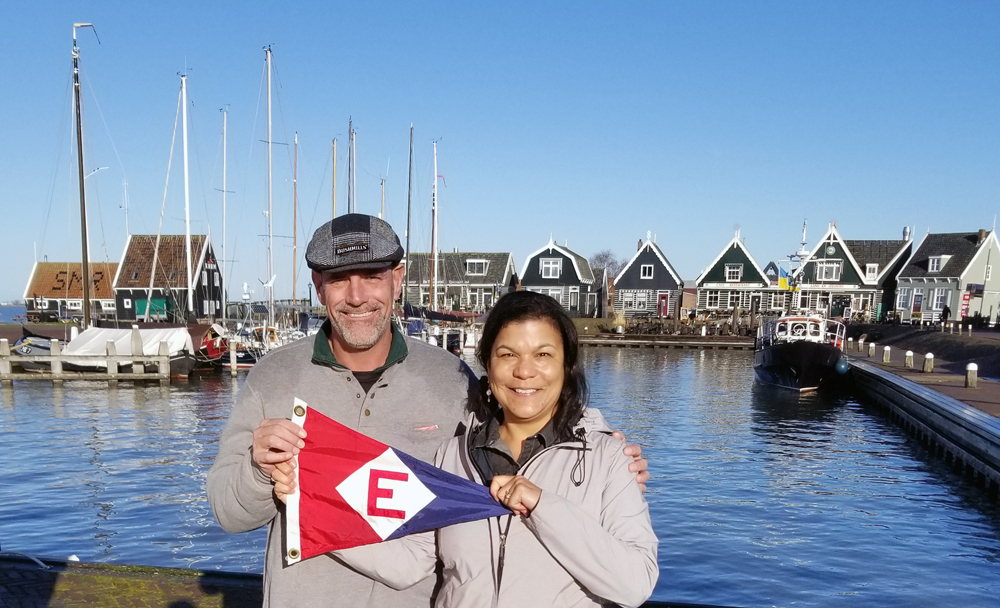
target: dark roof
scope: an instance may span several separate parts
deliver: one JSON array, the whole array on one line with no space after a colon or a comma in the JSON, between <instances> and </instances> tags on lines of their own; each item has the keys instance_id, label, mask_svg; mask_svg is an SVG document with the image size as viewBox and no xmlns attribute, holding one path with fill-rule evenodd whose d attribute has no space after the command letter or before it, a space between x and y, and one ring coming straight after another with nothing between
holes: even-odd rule
<instances>
[{"instance_id":1,"label":"dark roof","mask_svg":"<svg viewBox=\"0 0 1000 608\"><path fill-rule=\"evenodd\" d=\"M442 275L438 279L443 282L453 283L492 284L505 284L507 264L511 254L507 252L486 253L482 252L443 252L438 254L440 261L440 268ZM407 271L410 283L429 283L430 277L431 253L411 253L407 265ZM488 262L485 275L466 275L467 260L484 260Z\"/></svg>"},{"instance_id":2,"label":"dark roof","mask_svg":"<svg viewBox=\"0 0 1000 608\"><path fill-rule=\"evenodd\" d=\"M149 284L157 235L132 235L128 242L128 246L122 261L115 288L148 288ZM153 288L187 288L187 273L185 269L186 248L184 235L161 235L157 257L157 268ZM207 240L205 235L191 235L191 253L192 275L197 269L197 265ZM192 276L192 282L197 283L197 277Z\"/></svg>"},{"instance_id":3,"label":"dark roof","mask_svg":"<svg viewBox=\"0 0 1000 608\"><path fill-rule=\"evenodd\" d=\"M576 265L580 272L580 281L586 283L593 284L596 279L593 271L587 258L563 246L561 249L571 257L575 259Z\"/></svg>"},{"instance_id":4,"label":"dark roof","mask_svg":"<svg viewBox=\"0 0 1000 608\"><path fill-rule=\"evenodd\" d=\"M979 235L976 231L972 233L953 233L927 234L909 261L900 273L899 277L923 277L927 276L944 277L958 277L963 273L972 261L980 246L978 242ZM952 256L939 272L932 273L928 272L929 258L947 255ZM986 231L987 239L991 231ZM988 242L984 238L983 243Z\"/></svg>"},{"instance_id":5,"label":"dark roof","mask_svg":"<svg viewBox=\"0 0 1000 608\"><path fill-rule=\"evenodd\" d=\"M851 253L863 274L867 264L878 264L879 274L885 268L909 241L903 240L843 240L845 245Z\"/></svg>"},{"instance_id":6,"label":"dark roof","mask_svg":"<svg viewBox=\"0 0 1000 608\"><path fill-rule=\"evenodd\" d=\"M36 262L25 293L25 298L42 297L52 299L82 299L82 263L52 262ZM114 299L112 284L118 263L90 263L89 267L92 278L90 299Z\"/></svg>"}]
</instances>

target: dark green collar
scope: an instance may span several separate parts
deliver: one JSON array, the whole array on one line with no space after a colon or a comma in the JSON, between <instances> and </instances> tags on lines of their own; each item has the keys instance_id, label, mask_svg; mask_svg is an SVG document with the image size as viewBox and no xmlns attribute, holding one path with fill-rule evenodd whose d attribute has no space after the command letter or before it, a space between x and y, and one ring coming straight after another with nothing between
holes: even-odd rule
<instances>
[{"instance_id":1,"label":"dark green collar","mask_svg":"<svg viewBox=\"0 0 1000 608\"><path fill-rule=\"evenodd\" d=\"M320 331L315 335L313 357L313 362L341 369L349 369L337 361L331 349L329 341L332 329L331 323L328 318L323 324ZM382 371L404 359L408 353L404 335L400 332L395 323L390 318L390 329L392 336L391 346L385 363L374 371Z\"/></svg>"}]
</instances>

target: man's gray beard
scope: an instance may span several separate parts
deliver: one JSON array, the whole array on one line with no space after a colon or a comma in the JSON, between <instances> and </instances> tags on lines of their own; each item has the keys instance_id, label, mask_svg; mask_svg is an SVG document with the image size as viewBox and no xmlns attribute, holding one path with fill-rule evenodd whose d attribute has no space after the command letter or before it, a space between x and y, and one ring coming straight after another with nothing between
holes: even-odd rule
<instances>
[{"instance_id":1,"label":"man's gray beard","mask_svg":"<svg viewBox=\"0 0 1000 608\"><path fill-rule=\"evenodd\" d=\"M339 315L335 314L330 317L332 327L343 341L352 348L363 350L374 346L383 336L388 328L389 320L389 315L387 310L385 316L377 318L373 324L360 327L361 324L341 324Z\"/></svg>"}]
</instances>

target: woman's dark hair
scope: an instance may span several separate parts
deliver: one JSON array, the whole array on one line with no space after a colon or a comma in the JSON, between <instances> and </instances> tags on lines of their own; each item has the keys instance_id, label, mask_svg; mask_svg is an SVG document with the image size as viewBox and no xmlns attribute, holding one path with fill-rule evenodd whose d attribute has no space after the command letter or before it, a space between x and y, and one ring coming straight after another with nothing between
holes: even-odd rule
<instances>
[{"instance_id":1,"label":"woman's dark hair","mask_svg":"<svg viewBox=\"0 0 1000 608\"><path fill-rule=\"evenodd\" d=\"M493 347L499 333L509 324L531 320L544 320L552 324L559 331L563 345L564 367L564 382L553 420L556 441L568 441L573 435L573 428L582 417L589 395L585 375L579 360L578 334L572 320L558 302L550 296L529 291L516 291L500 298L489 313L476 352L477 359L484 369L488 370ZM499 405L494 396L487 396L488 381L484 376L480 381L480 389L476 399L470 400L469 407L478 418L484 421L494 414Z\"/></svg>"}]
</instances>

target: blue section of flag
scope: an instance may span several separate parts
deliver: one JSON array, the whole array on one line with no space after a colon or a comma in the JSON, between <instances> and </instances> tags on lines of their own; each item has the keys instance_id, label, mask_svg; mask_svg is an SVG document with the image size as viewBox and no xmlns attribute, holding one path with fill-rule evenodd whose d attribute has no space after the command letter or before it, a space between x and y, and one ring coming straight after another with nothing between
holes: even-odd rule
<instances>
[{"instance_id":1,"label":"blue section of flag","mask_svg":"<svg viewBox=\"0 0 1000 608\"><path fill-rule=\"evenodd\" d=\"M446 526L502 515L509 515L511 511L492 497L487 487L440 469L397 450L392 450L408 468L415 473L421 482L437 497L387 538L391 539L418 532L440 528Z\"/></svg>"}]
</instances>

